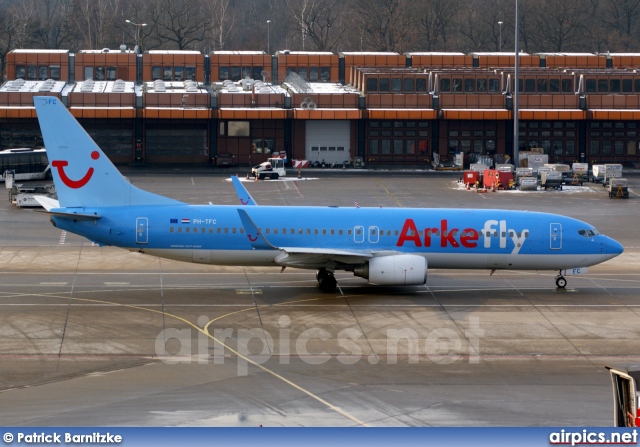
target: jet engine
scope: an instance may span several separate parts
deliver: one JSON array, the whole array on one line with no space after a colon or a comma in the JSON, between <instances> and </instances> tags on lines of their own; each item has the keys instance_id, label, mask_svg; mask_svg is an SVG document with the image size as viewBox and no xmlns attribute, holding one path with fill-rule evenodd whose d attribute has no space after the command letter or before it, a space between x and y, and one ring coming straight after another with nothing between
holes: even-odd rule
<instances>
[{"instance_id":1,"label":"jet engine","mask_svg":"<svg viewBox=\"0 0 640 447\"><path fill-rule=\"evenodd\" d=\"M421 285L426 283L427 277L427 261L425 257L414 255L402 254L377 257L372 258L364 264L357 266L354 270L354 275L360 277L367 279L371 283L382 285Z\"/></svg>"}]
</instances>

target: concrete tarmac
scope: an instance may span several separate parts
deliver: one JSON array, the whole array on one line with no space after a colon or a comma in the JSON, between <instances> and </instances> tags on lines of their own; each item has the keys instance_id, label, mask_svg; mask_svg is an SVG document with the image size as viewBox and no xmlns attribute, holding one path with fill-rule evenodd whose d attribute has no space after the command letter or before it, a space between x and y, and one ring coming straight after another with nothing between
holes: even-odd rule
<instances>
[{"instance_id":1,"label":"concrete tarmac","mask_svg":"<svg viewBox=\"0 0 640 447\"><path fill-rule=\"evenodd\" d=\"M562 191L475 193L458 188L455 175L423 174L403 175L370 172L338 176L313 175L316 180L265 181L245 184L259 204L369 206L504 208L556 212L588 221L626 246L624 254L577 277L568 277L567 290L557 290L553 272L535 272L430 270L426 287L374 287L348 273L338 273L339 291L333 295L319 292L314 272L290 269L221 267L173 262L115 248L94 246L87 240L52 227L46 215L0 203L0 420L3 425L38 426L289 426L612 425L613 409L610 379L604 364L640 362L640 241L636 231L640 210L637 204L640 178L631 177L631 199L610 199L600 184L569 187ZM138 186L188 202L236 204L232 185L223 177L186 174L130 174L130 179Z\"/></svg>"}]
</instances>

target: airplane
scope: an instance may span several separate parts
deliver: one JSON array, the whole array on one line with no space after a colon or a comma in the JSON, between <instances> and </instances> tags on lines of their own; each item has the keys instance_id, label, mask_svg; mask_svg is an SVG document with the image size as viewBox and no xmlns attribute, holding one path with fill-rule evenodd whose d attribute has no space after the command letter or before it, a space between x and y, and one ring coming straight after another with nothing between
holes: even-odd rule
<instances>
[{"instance_id":1,"label":"airplane","mask_svg":"<svg viewBox=\"0 0 640 447\"><path fill-rule=\"evenodd\" d=\"M622 244L598 232L594 226L576 219L550 213L488 209L379 208L356 207L259 206L237 179L233 181L240 205L193 205L145 191L131 184L115 167L57 97L33 97L59 200L43 200L43 205L55 227L80 235L102 246L114 246L158 257L197 263L236 266L274 266L316 270L320 290L333 293L337 288L336 271L347 271L378 285L401 286L426 284L428 269L557 270L556 286L563 289L567 283L565 275L585 273L588 267L616 257L623 252Z\"/></svg>"}]
</instances>

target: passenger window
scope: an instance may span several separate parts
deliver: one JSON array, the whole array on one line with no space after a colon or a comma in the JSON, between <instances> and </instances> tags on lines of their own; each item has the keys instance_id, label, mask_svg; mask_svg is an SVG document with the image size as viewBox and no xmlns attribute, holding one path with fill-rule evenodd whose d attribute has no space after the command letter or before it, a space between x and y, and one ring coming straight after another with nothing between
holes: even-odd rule
<instances>
[{"instance_id":1,"label":"passenger window","mask_svg":"<svg viewBox=\"0 0 640 447\"><path fill-rule=\"evenodd\" d=\"M178 227L178 233L182 233L182 227Z\"/></svg>"},{"instance_id":2,"label":"passenger window","mask_svg":"<svg viewBox=\"0 0 640 447\"><path fill-rule=\"evenodd\" d=\"M325 235L327 234L327 230L326 229L322 229L322 234Z\"/></svg>"},{"instance_id":3,"label":"passenger window","mask_svg":"<svg viewBox=\"0 0 640 447\"><path fill-rule=\"evenodd\" d=\"M175 230L174 227L170 227L170 233L174 233Z\"/></svg>"},{"instance_id":4,"label":"passenger window","mask_svg":"<svg viewBox=\"0 0 640 447\"><path fill-rule=\"evenodd\" d=\"M190 229L188 226L185 230L186 233L190 233Z\"/></svg>"}]
</instances>

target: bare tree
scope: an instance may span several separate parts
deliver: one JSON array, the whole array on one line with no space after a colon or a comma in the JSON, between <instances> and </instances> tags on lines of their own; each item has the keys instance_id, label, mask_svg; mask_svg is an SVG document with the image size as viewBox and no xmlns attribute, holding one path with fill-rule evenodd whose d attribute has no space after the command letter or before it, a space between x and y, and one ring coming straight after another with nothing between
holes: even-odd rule
<instances>
[{"instance_id":1,"label":"bare tree","mask_svg":"<svg viewBox=\"0 0 640 447\"><path fill-rule=\"evenodd\" d=\"M448 44L449 38L455 31L453 27L455 20L460 13L462 6L466 3L461 0L429 0L427 1L414 3L415 15L418 19L419 41L424 47L425 51L448 50Z\"/></svg>"},{"instance_id":2,"label":"bare tree","mask_svg":"<svg viewBox=\"0 0 640 447\"><path fill-rule=\"evenodd\" d=\"M228 40L234 27L235 21L235 14L231 6L231 0L206 0L204 3L211 21L212 39L212 50L221 50L225 48Z\"/></svg>"},{"instance_id":3,"label":"bare tree","mask_svg":"<svg viewBox=\"0 0 640 447\"><path fill-rule=\"evenodd\" d=\"M207 34L211 32L211 22L210 17L202 7L198 0L154 0L150 11L157 35L158 40L162 43L171 44L179 50L197 49L204 40Z\"/></svg>"},{"instance_id":4,"label":"bare tree","mask_svg":"<svg viewBox=\"0 0 640 447\"><path fill-rule=\"evenodd\" d=\"M76 44L73 33L73 29L69 21L73 13L73 0L29 0L28 5L33 11L31 27L32 32L33 44L37 47L47 49L59 49L64 48L75 50Z\"/></svg>"},{"instance_id":5,"label":"bare tree","mask_svg":"<svg viewBox=\"0 0 640 447\"><path fill-rule=\"evenodd\" d=\"M73 17L80 37L80 43L84 48L93 49L98 49L108 47L117 41L114 33L116 29L115 25L117 20L121 19L122 4L123 0L76 0Z\"/></svg>"},{"instance_id":6,"label":"bare tree","mask_svg":"<svg viewBox=\"0 0 640 447\"><path fill-rule=\"evenodd\" d=\"M577 51L583 49L585 42L588 42L588 28L591 24L593 4L582 0L543 0L537 3L536 10L537 14L527 15L534 27L531 33L534 35L535 51Z\"/></svg>"},{"instance_id":7,"label":"bare tree","mask_svg":"<svg viewBox=\"0 0 640 447\"><path fill-rule=\"evenodd\" d=\"M335 48L344 35L346 30L345 22L342 20L344 0L305 0L301 2L297 0L287 0L289 10L292 14L293 28L301 30L302 49L306 50L306 36L312 40L316 50L321 51L329 51Z\"/></svg>"},{"instance_id":8,"label":"bare tree","mask_svg":"<svg viewBox=\"0 0 640 447\"><path fill-rule=\"evenodd\" d=\"M411 12L411 0L353 0L353 7L360 19L358 25L363 28L363 36L370 50L379 51L389 51L402 52L408 49L414 44L416 37L416 21Z\"/></svg>"}]
</instances>

